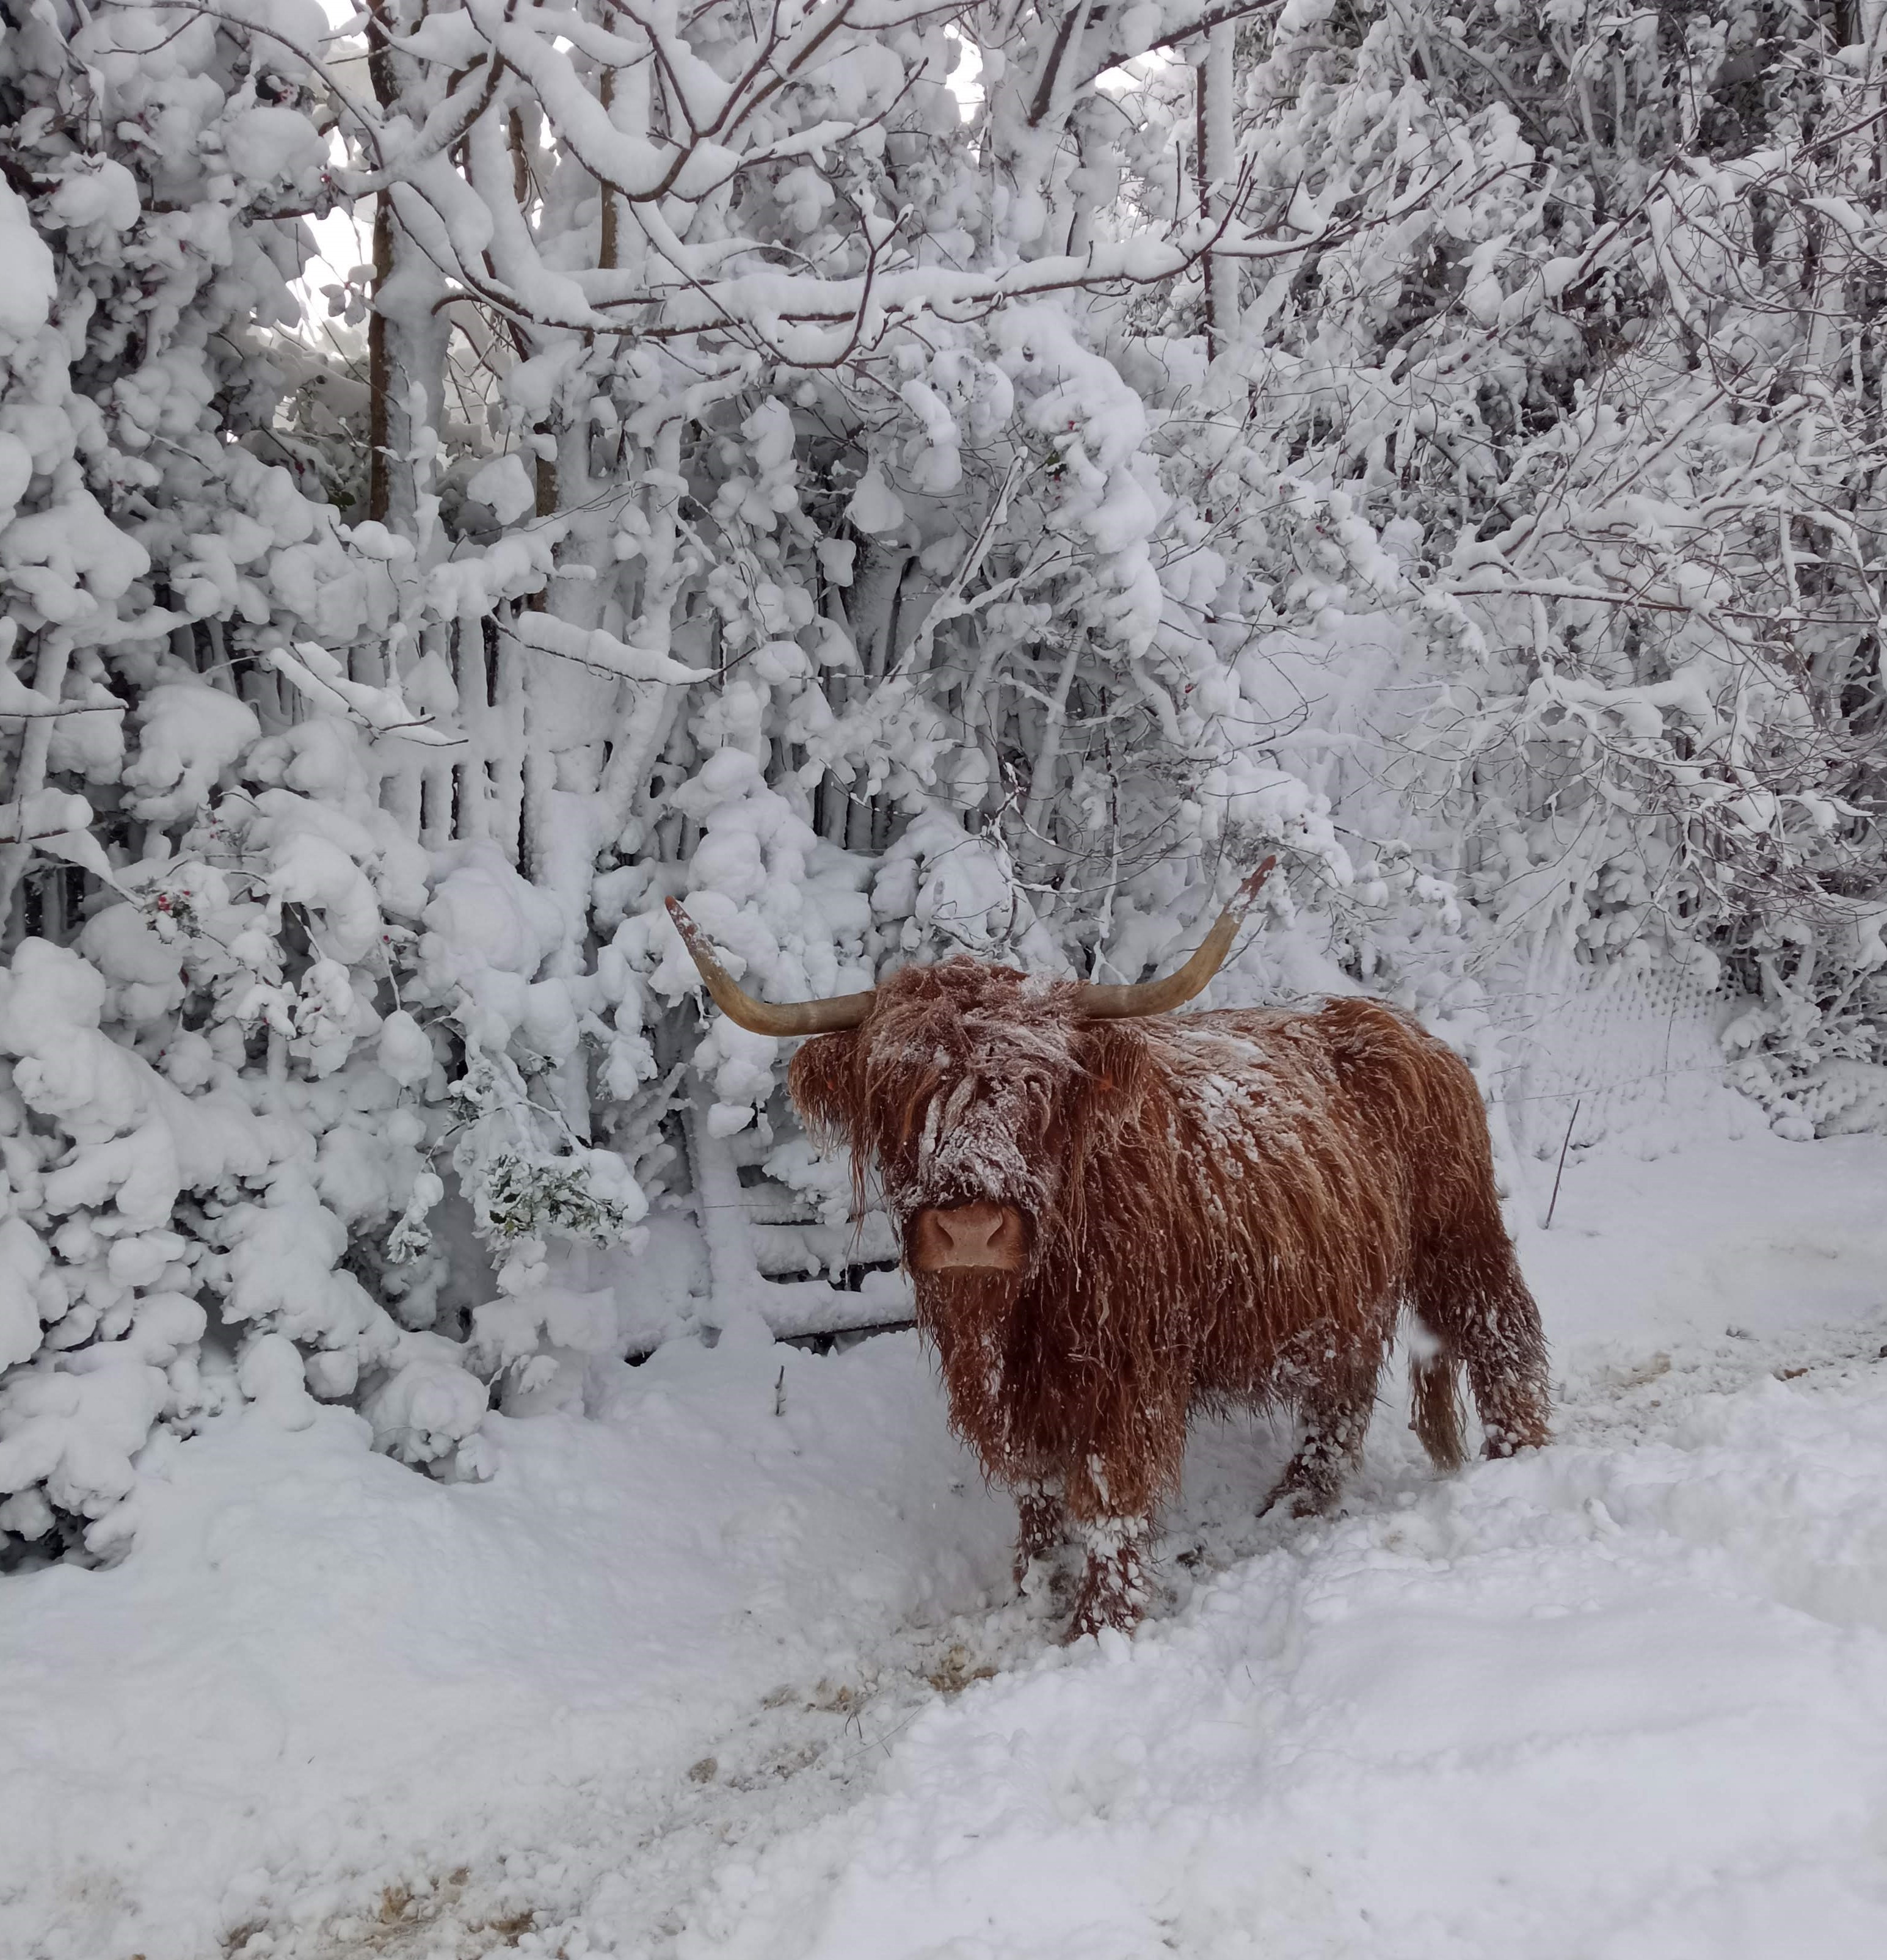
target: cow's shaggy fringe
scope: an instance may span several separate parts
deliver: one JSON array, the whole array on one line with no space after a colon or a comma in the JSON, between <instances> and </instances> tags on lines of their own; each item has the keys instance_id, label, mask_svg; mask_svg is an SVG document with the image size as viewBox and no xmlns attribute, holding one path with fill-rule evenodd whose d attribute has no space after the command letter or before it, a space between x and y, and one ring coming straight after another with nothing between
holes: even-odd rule
<instances>
[{"instance_id":1,"label":"cow's shaggy fringe","mask_svg":"<svg viewBox=\"0 0 1887 1960\"><path fill-rule=\"evenodd\" d=\"M1548 1430L1545 1355L1538 1315L1500 1216L1483 1106L1465 1065L1402 1014L1369 999L1335 998L1314 1011L1249 1010L1095 1023L1076 1018L1074 988L960 959L906 969L883 983L862 1027L810 1041L792 1064L791 1093L813 1132L851 1145L858 1203L873 1167L901 1230L926 1208L994 1201L1023 1215L1029 1251L1022 1273L916 1273L918 1316L939 1352L954 1425L992 1476L1023 1495L1023 1558L1070 1529L1090 1547L1077 1631L1137 1616L1140 1550L1122 1539L1122 1521L1146 1520L1178 1481L1189 1412L1236 1406L1294 1408L1306 1433L1279 1488L1303 1507L1328 1506L1359 1451L1399 1312L1414 1316L1414 1429L1437 1465L1453 1468L1463 1456L1456 1371L1464 1367L1493 1454L1544 1441Z\"/></svg>"}]
</instances>

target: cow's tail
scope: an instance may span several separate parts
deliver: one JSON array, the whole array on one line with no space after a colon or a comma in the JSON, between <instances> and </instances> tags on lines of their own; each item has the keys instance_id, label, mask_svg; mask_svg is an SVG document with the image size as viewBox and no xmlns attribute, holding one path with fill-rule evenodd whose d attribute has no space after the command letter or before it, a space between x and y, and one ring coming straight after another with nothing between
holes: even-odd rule
<instances>
[{"instance_id":1,"label":"cow's tail","mask_svg":"<svg viewBox=\"0 0 1887 1960\"><path fill-rule=\"evenodd\" d=\"M1411 1330L1411 1427L1437 1468L1446 1473L1461 1468L1466 1457L1458 1363L1437 1339L1418 1322Z\"/></svg>"}]
</instances>

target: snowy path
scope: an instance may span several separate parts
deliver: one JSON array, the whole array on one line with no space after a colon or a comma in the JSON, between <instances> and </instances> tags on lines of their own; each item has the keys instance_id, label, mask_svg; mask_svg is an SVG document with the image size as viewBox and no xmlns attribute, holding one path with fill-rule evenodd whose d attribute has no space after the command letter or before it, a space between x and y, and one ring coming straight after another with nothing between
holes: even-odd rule
<instances>
[{"instance_id":1,"label":"snowy path","mask_svg":"<svg viewBox=\"0 0 1887 1960\"><path fill-rule=\"evenodd\" d=\"M0 1951L29 1960L646 1953L663 1960L1128 1960L1128 1956L1494 1956L1545 1960L1839 1960L1887 1951L1887 1152L1878 1139L1793 1147L1762 1138L1645 1165L1618 1160L1569 1171L1555 1232L1523 1248L1556 1337L1562 1407L1551 1450L1437 1482L1387 1408L1344 1518L1307 1526L1252 1518L1287 1440L1253 1424L1202 1431L1165 1549L1173 1597L1138 1640L1055 1650L1048 1602L1004 1598L1009 1516L951 1443L915 1342L889 1336L830 1360L762 1346L670 1350L622 1379L607 1421L507 1424L504 1473L491 1486L442 1489L367 1453L343 1415L285 1439L243 1422L179 1454L132 1558L110 1574L52 1572L0 1586Z\"/></svg>"}]
</instances>

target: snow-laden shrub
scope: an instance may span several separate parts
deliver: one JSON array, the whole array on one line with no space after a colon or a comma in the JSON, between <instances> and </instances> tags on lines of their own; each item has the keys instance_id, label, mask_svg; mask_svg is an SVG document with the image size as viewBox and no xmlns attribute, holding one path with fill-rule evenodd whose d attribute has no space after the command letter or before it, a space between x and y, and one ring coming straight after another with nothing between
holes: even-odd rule
<instances>
[{"instance_id":1,"label":"snow-laden shrub","mask_svg":"<svg viewBox=\"0 0 1887 1960\"><path fill-rule=\"evenodd\" d=\"M266 736L248 708L198 682L177 679L148 693L126 777L147 832L145 858L121 867L69 947L27 939L0 979L8 1182L0 1207L8 1271L0 1409L0 1484L16 1540L80 1529L93 1553L110 1549L135 1458L155 1424L183 1430L260 1381L276 1395L288 1352L313 1396L359 1403L382 1445L406 1460L477 1475L492 1460L479 1434L490 1373L516 1357L468 1345L463 1293L441 1306L448 1262L433 1243L433 1220L453 1173L510 1293L541 1280L547 1237L620 1242L647 1207L619 1157L574 1144L537 1092L578 1039L569 987L536 977L555 934L541 896L492 853L473 847L429 856L404 836L374 796L369 746L345 719L323 715Z\"/></svg>"},{"instance_id":2,"label":"snow-laden shrub","mask_svg":"<svg viewBox=\"0 0 1887 1960\"><path fill-rule=\"evenodd\" d=\"M343 523L310 450L272 424L293 368L272 365L307 244L295 217L326 196L326 86L306 62L326 30L307 0L261 0L239 21L132 7L91 11L54 2L10 17L0 35L0 906L8 957L1 969L0 1556L71 1546L101 1556L123 1541L138 1459L153 1440L245 1401L300 1422L310 1396L359 1404L383 1448L460 1475L488 1467L465 1303L490 1284L474 1259L455 1294L434 1228L457 1183L495 1249L542 1259L540 1232L569 1223L617 1236L643 1204L618 1161L589 1153L538 1107L542 1073L570 1055L576 1020L563 983L545 988L545 903L495 851L481 896L461 852L435 858L421 841L418 762L448 804L456 690L447 663L393 663L411 548L371 521Z\"/></svg>"}]
</instances>

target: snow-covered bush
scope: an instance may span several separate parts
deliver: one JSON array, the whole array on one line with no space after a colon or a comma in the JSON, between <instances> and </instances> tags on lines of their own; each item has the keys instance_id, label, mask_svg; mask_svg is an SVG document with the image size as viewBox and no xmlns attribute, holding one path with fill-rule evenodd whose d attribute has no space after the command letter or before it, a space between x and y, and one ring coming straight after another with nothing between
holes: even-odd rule
<instances>
[{"instance_id":1,"label":"snow-covered bush","mask_svg":"<svg viewBox=\"0 0 1887 1960\"><path fill-rule=\"evenodd\" d=\"M508 1020L468 970L523 962L516 991L527 991L543 949L475 916L458 950L450 868L429 858L401 803L413 756L436 759L453 741L365 648L398 624L386 534L346 523L278 460L269 332L292 318L304 243L288 213L322 191L327 109L303 59L326 31L318 8L275 3L250 8L243 29L173 9L36 8L0 38L7 307L0 322L1 772L13 795L0 831L8 964L0 976L5 1335L0 1344L0 1550L73 1545L101 1555L121 1540L140 1452L239 1398L298 1421L309 1395L368 1406L387 1448L476 1472L486 1389L462 1340L415 1345L441 1322L444 1258L428 1244L455 1144L469 1195L506 1179L511 1196L492 1238L527 1242L540 1211L532 1179L617 1230L641 1201L613 1160L599 1167L523 1122L455 1140L453 1084L529 1065L568 1010L542 1001ZM463 1381L433 1391L444 1349ZM508 864L504 903L530 896Z\"/></svg>"}]
</instances>

